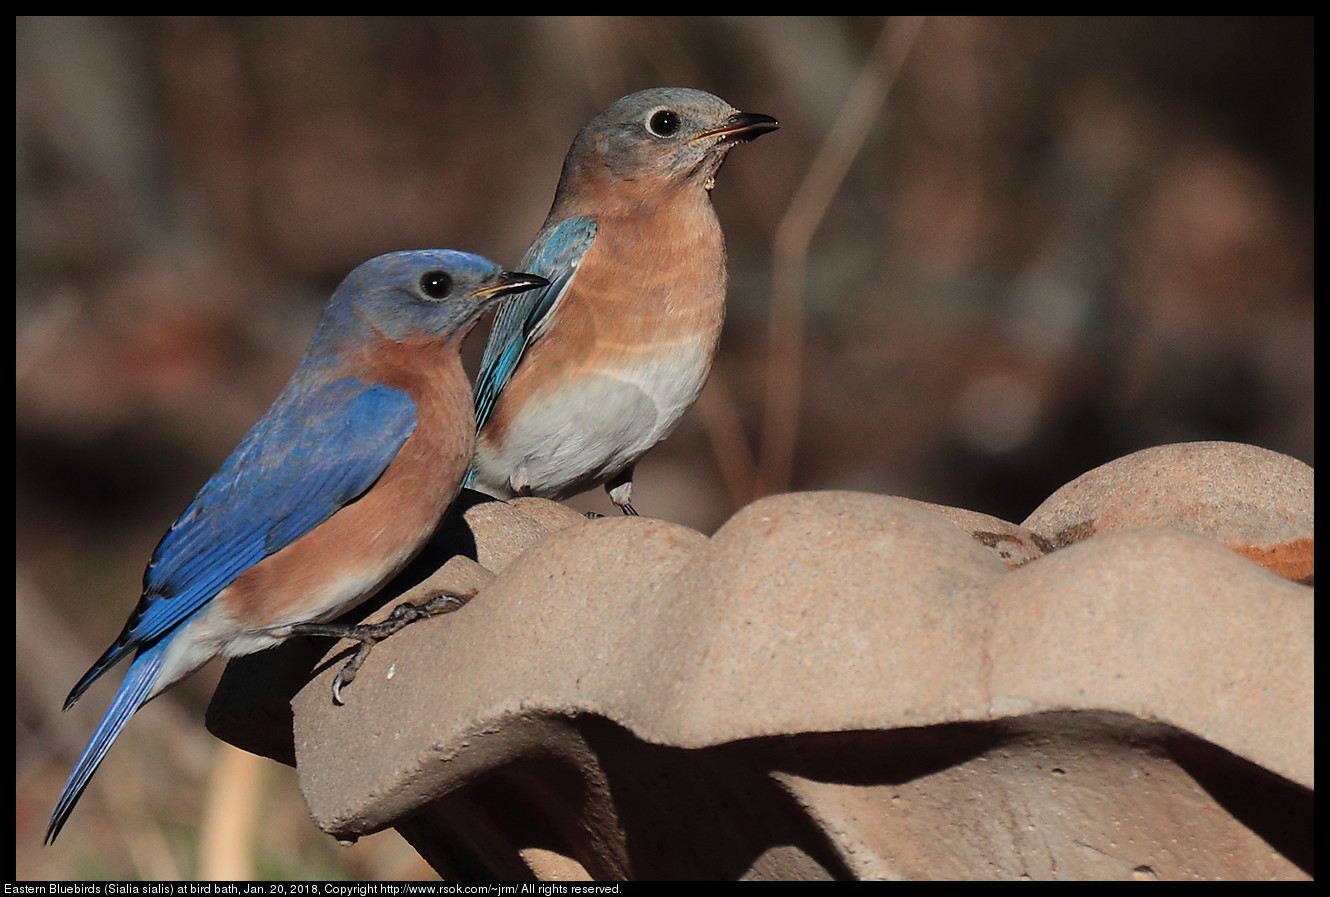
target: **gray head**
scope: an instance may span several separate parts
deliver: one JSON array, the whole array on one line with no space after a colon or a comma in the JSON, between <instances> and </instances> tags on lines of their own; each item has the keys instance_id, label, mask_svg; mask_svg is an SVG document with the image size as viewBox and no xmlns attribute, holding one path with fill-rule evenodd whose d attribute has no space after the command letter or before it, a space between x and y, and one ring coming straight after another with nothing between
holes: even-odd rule
<instances>
[{"instance_id":1,"label":"gray head","mask_svg":"<svg viewBox=\"0 0 1330 897\"><path fill-rule=\"evenodd\" d=\"M350 273L334 292L319 326L316 338L334 338L342 331L349 335L366 327L395 341L415 337L461 339L488 308L507 295L547 285L547 281L536 275L507 271L484 257L452 250L412 250L384 254L362 264Z\"/></svg>"},{"instance_id":2,"label":"gray head","mask_svg":"<svg viewBox=\"0 0 1330 897\"><path fill-rule=\"evenodd\" d=\"M606 174L613 180L659 181L686 178L710 189L710 180L730 149L738 143L748 141L778 128L777 120L767 115L741 112L716 96L700 90L684 88L656 88L638 92L618 100L592 119L578 134L565 162L561 184L572 179Z\"/></svg>"}]
</instances>

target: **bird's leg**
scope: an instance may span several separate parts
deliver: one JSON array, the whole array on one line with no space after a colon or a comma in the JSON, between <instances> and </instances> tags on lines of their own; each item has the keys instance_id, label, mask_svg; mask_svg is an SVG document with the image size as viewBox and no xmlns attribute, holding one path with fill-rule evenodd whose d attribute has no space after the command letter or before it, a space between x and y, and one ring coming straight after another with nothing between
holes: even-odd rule
<instances>
[{"instance_id":1,"label":"bird's leg","mask_svg":"<svg viewBox=\"0 0 1330 897\"><path fill-rule=\"evenodd\" d=\"M332 687L334 700L337 705L342 705L341 690L352 682L372 649L378 642L394 634L413 622L457 610L462 607L471 596L462 597L449 594L440 594L423 603L405 602L396 606L385 620L375 623L357 624L315 623L297 624L291 628L291 634L353 640L361 643L355 654L336 675Z\"/></svg>"},{"instance_id":2,"label":"bird's leg","mask_svg":"<svg viewBox=\"0 0 1330 897\"><path fill-rule=\"evenodd\" d=\"M605 483L605 489L612 502L627 516L638 516L638 513L631 504L632 486L635 467L630 466Z\"/></svg>"},{"instance_id":3,"label":"bird's leg","mask_svg":"<svg viewBox=\"0 0 1330 897\"><path fill-rule=\"evenodd\" d=\"M360 648L333 680L333 695L335 703L342 704L341 689L351 682L375 644L413 622L459 609L493 579L494 574L473 560L457 554L430 576L402 595L402 600L382 622L363 624L300 624L292 628L291 633L349 639L361 642Z\"/></svg>"}]
</instances>

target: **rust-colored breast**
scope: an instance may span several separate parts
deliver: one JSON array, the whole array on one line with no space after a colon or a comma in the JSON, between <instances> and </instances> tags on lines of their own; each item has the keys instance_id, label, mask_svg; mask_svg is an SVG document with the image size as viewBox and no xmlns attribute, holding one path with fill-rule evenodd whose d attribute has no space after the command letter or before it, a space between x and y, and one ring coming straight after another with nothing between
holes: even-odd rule
<instances>
[{"instance_id":1,"label":"rust-colored breast","mask_svg":"<svg viewBox=\"0 0 1330 897\"><path fill-rule=\"evenodd\" d=\"M373 487L304 537L250 568L218 596L231 617L256 628L284 625L294 621L330 618L365 599L405 566L426 541L458 491L470 463L473 446L474 414L468 382L455 349L432 340L410 343L381 343L362 358L366 379L402 390L415 401L419 418L416 429Z\"/></svg>"},{"instance_id":2,"label":"rust-colored breast","mask_svg":"<svg viewBox=\"0 0 1330 897\"><path fill-rule=\"evenodd\" d=\"M713 355L725 319L726 265L723 235L708 196L698 188L630 191L619 184L615 202L579 212L597 217L598 234L550 325L550 333L530 347L501 395L480 439L493 446L503 442L515 416L531 401L540 401L540 393L583 378L588 372L635 366L635 358L678 351L680 345Z\"/></svg>"}]
</instances>

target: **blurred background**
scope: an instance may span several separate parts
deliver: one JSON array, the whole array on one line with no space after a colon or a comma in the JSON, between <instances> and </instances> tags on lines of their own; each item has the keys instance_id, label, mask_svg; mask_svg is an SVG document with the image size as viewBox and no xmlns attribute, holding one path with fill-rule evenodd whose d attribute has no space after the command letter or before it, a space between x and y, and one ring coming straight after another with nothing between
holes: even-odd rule
<instances>
[{"instance_id":1,"label":"blurred background","mask_svg":"<svg viewBox=\"0 0 1330 897\"><path fill-rule=\"evenodd\" d=\"M214 877L400 879L433 874L393 832L341 848L310 824L290 770L222 747L201 724L220 667L217 663L141 712L111 752L56 846L39 847L53 799L116 686L101 684L67 715L57 711L69 687L123 626L155 541L278 392L303 350L324 299L352 266L387 250L427 247L463 248L514 266L545 217L566 149L582 124L615 98L648 86L694 86L781 121L781 130L733 152L712 195L729 242L731 290L721 356L703 397L673 437L638 466L634 502L641 511L711 532L754 497L787 490L854 489L957 505L1019 523L1055 489L1087 470L1144 446L1209 438L1253 443L1314 464L1314 23L1313 18L70 18L16 17L16 877L20 879ZM613 511L600 492L572 502L580 510ZM467 347L473 373L487 322Z\"/></svg>"}]
</instances>

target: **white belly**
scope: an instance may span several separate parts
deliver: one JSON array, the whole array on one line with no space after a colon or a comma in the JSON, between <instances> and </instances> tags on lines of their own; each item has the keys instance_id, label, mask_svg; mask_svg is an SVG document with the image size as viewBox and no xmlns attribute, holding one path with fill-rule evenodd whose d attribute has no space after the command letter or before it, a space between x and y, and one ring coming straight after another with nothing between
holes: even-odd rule
<instances>
[{"instance_id":1,"label":"white belly","mask_svg":"<svg viewBox=\"0 0 1330 897\"><path fill-rule=\"evenodd\" d=\"M655 445L669 435L700 393L709 372L711 357L709 347L693 346L655 355L624 358L620 365L580 379L575 388L565 388L528 401L509 426L503 444L496 447L482 439L477 451L476 468L478 485L506 495L529 494L558 500L585 491L630 467Z\"/></svg>"}]
</instances>

